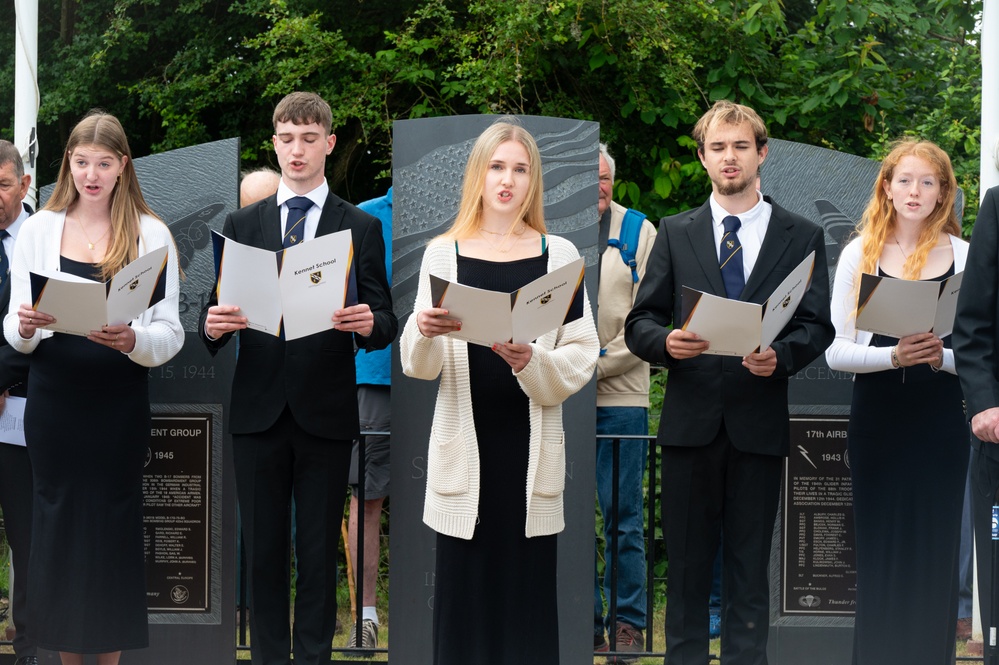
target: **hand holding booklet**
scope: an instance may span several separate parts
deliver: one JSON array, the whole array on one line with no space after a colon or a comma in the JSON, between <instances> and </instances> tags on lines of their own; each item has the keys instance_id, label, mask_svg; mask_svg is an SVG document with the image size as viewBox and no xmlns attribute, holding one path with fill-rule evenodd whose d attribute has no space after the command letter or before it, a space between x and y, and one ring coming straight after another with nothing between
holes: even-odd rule
<instances>
[{"instance_id":1,"label":"hand holding booklet","mask_svg":"<svg viewBox=\"0 0 999 665\"><path fill-rule=\"evenodd\" d=\"M704 354L744 357L748 354L768 348L792 318L809 287L814 269L815 255L814 250L787 276L763 304L751 303L712 295L684 286L682 288L682 329L697 334L710 344Z\"/></svg>"},{"instance_id":2,"label":"hand holding booklet","mask_svg":"<svg viewBox=\"0 0 999 665\"><path fill-rule=\"evenodd\" d=\"M451 332L449 336L486 347L500 342L529 343L553 329L582 317L584 261L580 258L549 273L510 293L492 291L471 287L430 275L432 302L434 307L448 309L448 318L462 321L462 329Z\"/></svg>"},{"instance_id":3,"label":"hand holding booklet","mask_svg":"<svg viewBox=\"0 0 999 665\"><path fill-rule=\"evenodd\" d=\"M357 303L357 291L353 262L353 248L351 232L347 230L320 236L292 247L275 252L239 243L213 231L217 279L216 286L219 305L238 305L241 314L248 319L247 328L278 336L284 331L285 340L292 340L333 328L332 316L335 311Z\"/></svg>"},{"instance_id":4,"label":"hand holding booklet","mask_svg":"<svg viewBox=\"0 0 999 665\"><path fill-rule=\"evenodd\" d=\"M963 278L963 271L939 282L931 281L908 280L862 273L858 299L856 328L897 338L919 333L931 332L941 339L953 331L957 300Z\"/></svg>"},{"instance_id":5,"label":"hand holding booklet","mask_svg":"<svg viewBox=\"0 0 999 665\"><path fill-rule=\"evenodd\" d=\"M58 271L34 271L29 273L33 310L51 315L56 321L45 328L58 332L85 336L107 325L115 325L129 322L163 299L166 293L166 273L168 262L168 249L164 246L151 251L125 266L109 281L102 283Z\"/></svg>"}]
</instances>

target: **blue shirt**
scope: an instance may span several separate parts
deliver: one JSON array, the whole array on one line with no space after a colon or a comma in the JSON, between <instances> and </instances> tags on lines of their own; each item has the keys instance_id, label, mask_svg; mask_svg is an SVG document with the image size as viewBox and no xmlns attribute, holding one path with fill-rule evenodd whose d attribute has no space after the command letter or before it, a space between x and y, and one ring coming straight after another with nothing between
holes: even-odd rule
<instances>
[{"instance_id":1,"label":"blue shirt","mask_svg":"<svg viewBox=\"0 0 999 665\"><path fill-rule=\"evenodd\" d=\"M355 360L357 384L378 385L391 385L391 344L385 348L371 352L367 352L363 349L359 349ZM392 279L392 188L390 187L386 195L360 203L357 207L362 210L378 218L382 223L382 232L386 250L385 254L386 272L390 287Z\"/></svg>"}]
</instances>

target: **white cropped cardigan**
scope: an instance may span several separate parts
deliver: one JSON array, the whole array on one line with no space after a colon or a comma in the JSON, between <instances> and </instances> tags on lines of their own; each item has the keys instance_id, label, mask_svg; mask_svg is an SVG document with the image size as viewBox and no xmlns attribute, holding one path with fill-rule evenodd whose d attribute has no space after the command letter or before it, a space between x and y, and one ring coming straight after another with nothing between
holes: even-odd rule
<instances>
[{"instance_id":1,"label":"white cropped cardigan","mask_svg":"<svg viewBox=\"0 0 999 665\"><path fill-rule=\"evenodd\" d=\"M154 367L162 364L177 354L183 345L184 333L178 314L179 292L179 276L177 255L170 231L164 223L150 216L142 215L140 221L139 256L162 246L168 246L168 260L165 298L130 323L136 338L134 350L127 355L134 362L145 367ZM30 339L20 337L17 311L21 304L31 302L29 271L60 271L60 250L66 212L40 211L26 220L18 235L10 272L11 286L10 309L3 323L5 337L11 346L22 353L31 353L41 341L54 335L51 330L37 329Z\"/></svg>"},{"instance_id":2,"label":"white cropped cardigan","mask_svg":"<svg viewBox=\"0 0 999 665\"><path fill-rule=\"evenodd\" d=\"M857 284L862 253L861 238L855 238L844 249L839 260L832 291L831 316L836 332L836 337L825 353L827 364L834 370L862 373L894 369L891 359L891 347L873 347L869 345L874 333L867 331L858 331L855 327L855 316L857 301ZM951 235L955 273L963 271L968 253L968 243ZM942 370L956 375L953 351L945 348Z\"/></svg>"}]
</instances>

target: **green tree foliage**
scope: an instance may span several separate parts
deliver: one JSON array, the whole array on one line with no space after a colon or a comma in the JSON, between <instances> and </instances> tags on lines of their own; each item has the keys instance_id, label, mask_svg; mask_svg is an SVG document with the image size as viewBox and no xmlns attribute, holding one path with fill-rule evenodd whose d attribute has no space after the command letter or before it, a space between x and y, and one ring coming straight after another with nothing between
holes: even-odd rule
<instances>
[{"instance_id":1,"label":"green tree foliage","mask_svg":"<svg viewBox=\"0 0 999 665\"><path fill-rule=\"evenodd\" d=\"M50 180L69 126L92 106L103 106L122 117L138 155L239 135L247 165L272 163L270 114L277 99L293 89L315 89L333 104L338 142L328 175L335 190L355 201L382 193L390 173L393 119L469 113L518 113L596 119L619 162L615 197L656 217L700 203L709 186L688 135L694 121L715 99L728 98L751 105L763 115L774 136L878 158L894 138L910 132L939 142L951 155L970 202L976 202L981 102L977 22L982 0L762 0L743 2L728 0L359 0L331 3L316 0L40 0L41 181ZM13 89L13 49L0 54L0 89ZM10 135L13 98L0 96L0 133ZM976 205L969 205L965 219L973 219Z\"/></svg>"}]
</instances>

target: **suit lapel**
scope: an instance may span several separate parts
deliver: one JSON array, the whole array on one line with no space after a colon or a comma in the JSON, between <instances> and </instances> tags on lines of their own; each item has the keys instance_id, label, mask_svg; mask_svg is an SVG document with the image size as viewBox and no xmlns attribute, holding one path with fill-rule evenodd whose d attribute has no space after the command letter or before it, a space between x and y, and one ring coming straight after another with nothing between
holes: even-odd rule
<instances>
[{"instance_id":1,"label":"suit lapel","mask_svg":"<svg viewBox=\"0 0 999 665\"><path fill-rule=\"evenodd\" d=\"M340 230L345 216L345 210L341 202L330 192L327 197L317 226L316 235L319 236L334 233Z\"/></svg>"},{"instance_id":2,"label":"suit lapel","mask_svg":"<svg viewBox=\"0 0 999 665\"><path fill-rule=\"evenodd\" d=\"M715 245L710 205L707 201L690 218L687 229L692 251L708 280L715 295L725 296L725 289L720 270Z\"/></svg>"},{"instance_id":3,"label":"suit lapel","mask_svg":"<svg viewBox=\"0 0 999 665\"><path fill-rule=\"evenodd\" d=\"M785 215L782 209L773 204L770 222L755 265L748 279L741 298L749 301L771 273L786 250L791 240L791 222Z\"/></svg>"},{"instance_id":4,"label":"suit lapel","mask_svg":"<svg viewBox=\"0 0 999 665\"><path fill-rule=\"evenodd\" d=\"M263 202L259 209L260 232L262 237L262 247L267 250L276 252L282 250L282 233L280 215L280 207L276 204L276 195L270 197Z\"/></svg>"}]
</instances>

